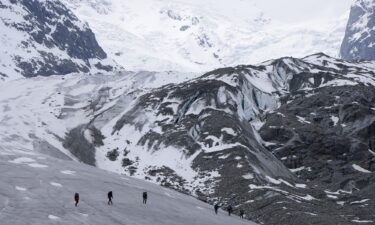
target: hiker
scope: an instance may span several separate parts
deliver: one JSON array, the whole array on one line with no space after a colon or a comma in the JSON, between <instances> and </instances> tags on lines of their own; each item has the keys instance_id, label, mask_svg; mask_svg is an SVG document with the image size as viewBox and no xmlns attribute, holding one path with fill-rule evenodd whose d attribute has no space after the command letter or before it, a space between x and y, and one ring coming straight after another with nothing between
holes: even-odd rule
<instances>
[{"instance_id":1,"label":"hiker","mask_svg":"<svg viewBox=\"0 0 375 225\"><path fill-rule=\"evenodd\" d=\"M228 205L227 209L229 217L230 215L231 217L231 214L233 210L232 206L230 205Z\"/></svg>"},{"instance_id":2,"label":"hiker","mask_svg":"<svg viewBox=\"0 0 375 225\"><path fill-rule=\"evenodd\" d=\"M112 198L113 198L113 194L111 190L110 193L109 191L107 195L108 197L108 205L113 205Z\"/></svg>"},{"instance_id":3,"label":"hiker","mask_svg":"<svg viewBox=\"0 0 375 225\"><path fill-rule=\"evenodd\" d=\"M245 213L243 209L240 209L240 218L243 219L244 219L244 217Z\"/></svg>"},{"instance_id":4,"label":"hiker","mask_svg":"<svg viewBox=\"0 0 375 225\"><path fill-rule=\"evenodd\" d=\"M217 202L214 206L215 214L218 214L219 205Z\"/></svg>"},{"instance_id":5,"label":"hiker","mask_svg":"<svg viewBox=\"0 0 375 225\"><path fill-rule=\"evenodd\" d=\"M143 204L146 204L147 202L147 192L143 192Z\"/></svg>"},{"instance_id":6,"label":"hiker","mask_svg":"<svg viewBox=\"0 0 375 225\"><path fill-rule=\"evenodd\" d=\"M77 193L76 192L74 196L75 204L76 208L79 202L79 194Z\"/></svg>"}]
</instances>

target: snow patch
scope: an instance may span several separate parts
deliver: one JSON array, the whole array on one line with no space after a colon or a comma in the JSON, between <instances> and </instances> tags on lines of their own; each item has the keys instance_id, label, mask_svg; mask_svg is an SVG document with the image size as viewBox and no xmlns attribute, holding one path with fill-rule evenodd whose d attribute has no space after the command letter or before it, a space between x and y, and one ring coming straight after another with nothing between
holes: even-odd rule
<instances>
[{"instance_id":1,"label":"snow patch","mask_svg":"<svg viewBox=\"0 0 375 225\"><path fill-rule=\"evenodd\" d=\"M59 183L55 182L50 182L50 185L57 187L62 187L63 185Z\"/></svg>"},{"instance_id":2,"label":"snow patch","mask_svg":"<svg viewBox=\"0 0 375 225\"><path fill-rule=\"evenodd\" d=\"M60 171L62 174L73 175L77 173L75 171L67 170L62 170L64 171Z\"/></svg>"},{"instance_id":3,"label":"snow patch","mask_svg":"<svg viewBox=\"0 0 375 225\"><path fill-rule=\"evenodd\" d=\"M352 220L352 222L357 223L372 223L375 221L369 220L362 220L354 219L356 220Z\"/></svg>"},{"instance_id":4,"label":"snow patch","mask_svg":"<svg viewBox=\"0 0 375 225\"><path fill-rule=\"evenodd\" d=\"M254 175L250 173L246 174L242 176L244 179L253 179L254 177Z\"/></svg>"},{"instance_id":5,"label":"snow patch","mask_svg":"<svg viewBox=\"0 0 375 225\"><path fill-rule=\"evenodd\" d=\"M27 165L34 168L46 168L49 166L37 163L32 163Z\"/></svg>"},{"instance_id":6,"label":"snow patch","mask_svg":"<svg viewBox=\"0 0 375 225\"><path fill-rule=\"evenodd\" d=\"M35 160L27 157L19 157L21 158L17 158L13 160L12 160L8 162L19 164L24 163L28 163L35 162Z\"/></svg>"},{"instance_id":7,"label":"snow patch","mask_svg":"<svg viewBox=\"0 0 375 225\"><path fill-rule=\"evenodd\" d=\"M221 131L233 136L236 136L238 134L231 128L222 128Z\"/></svg>"},{"instance_id":8,"label":"snow patch","mask_svg":"<svg viewBox=\"0 0 375 225\"><path fill-rule=\"evenodd\" d=\"M58 220L61 218L50 214L49 216L48 214L48 218L52 220Z\"/></svg>"},{"instance_id":9,"label":"snow patch","mask_svg":"<svg viewBox=\"0 0 375 225\"><path fill-rule=\"evenodd\" d=\"M336 116L331 116L331 120L333 121L334 125L335 126L336 126L339 120L340 119Z\"/></svg>"},{"instance_id":10,"label":"snow patch","mask_svg":"<svg viewBox=\"0 0 375 225\"><path fill-rule=\"evenodd\" d=\"M354 164L351 166L356 170L363 173L371 173L371 171L365 169L358 165Z\"/></svg>"},{"instance_id":11,"label":"snow patch","mask_svg":"<svg viewBox=\"0 0 375 225\"><path fill-rule=\"evenodd\" d=\"M304 117L296 116L299 122L309 124L311 124L311 122L307 121Z\"/></svg>"},{"instance_id":12,"label":"snow patch","mask_svg":"<svg viewBox=\"0 0 375 225\"><path fill-rule=\"evenodd\" d=\"M296 184L294 185L298 188L305 188L308 186L305 184Z\"/></svg>"},{"instance_id":13,"label":"snow patch","mask_svg":"<svg viewBox=\"0 0 375 225\"><path fill-rule=\"evenodd\" d=\"M289 169L290 171L294 173L297 172L304 170L306 168L304 166L297 168L293 169ZM284 160L288 159L286 158L286 156Z\"/></svg>"},{"instance_id":14,"label":"snow patch","mask_svg":"<svg viewBox=\"0 0 375 225\"><path fill-rule=\"evenodd\" d=\"M358 201L354 201L349 204L359 204L364 203L368 201L370 201L370 199L365 199Z\"/></svg>"},{"instance_id":15,"label":"snow patch","mask_svg":"<svg viewBox=\"0 0 375 225\"><path fill-rule=\"evenodd\" d=\"M15 189L19 191L27 191L27 188L22 187L18 186L16 186Z\"/></svg>"}]
</instances>

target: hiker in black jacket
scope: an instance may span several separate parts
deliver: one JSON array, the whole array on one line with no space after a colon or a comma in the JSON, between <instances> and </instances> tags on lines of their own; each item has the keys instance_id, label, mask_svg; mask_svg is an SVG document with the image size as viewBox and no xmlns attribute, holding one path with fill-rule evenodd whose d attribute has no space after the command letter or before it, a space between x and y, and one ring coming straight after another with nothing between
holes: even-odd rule
<instances>
[{"instance_id":1,"label":"hiker in black jacket","mask_svg":"<svg viewBox=\"0 0 375 225\"><path fill-rule=\"evenodd\" d=\"M111 190L110 193L109 191L107 195L108 197L108 205L113 205L112 198L113 200L113 194Z\"/></svg>"},{"instance_id":2,"label":"hiker in black jacket","mask_svg":"<svg viewBox=\"0 0 375 225\"><path fill-rule=\"evenodd\" d=\"M245 213L243 209L240 209L240 218L243 219L244 219L244 217Z\"/></svg>"},{"instance_id":3,"label":"hiker in black jacket","mask_svg":"<svg viewBox=\"0 0 375 225\"><path fill-rule=\"evenodd\" d=\"M215 214L218 214L219 205L217 202L214 206Z\"/></svg>"},{"instance_id":4,"label":"hiker in black jacket","mask_svg":"<svg viewBox=\"0 0 375 225\"><path fill-rule=\"evenodd\" d=\"M230 205L228 205L227 209L228 213L228 217L229 215L230 217L233 210L232 206Z\"/></svg>"},{"instance_id":5,"label":"hiker in black jacket","mask_svg":"<svg viewBox=\"0 0 375 225\"><path fill-rule=\"evenodd\" d=\"M76 208L79 202L79 194L77 193L76 192L74 196L75 204Z\"/></svg>"},{"instance_id":6,"label":"hiker in black jacket","mask_svg":"<svg viewBox=\"0 0 375 225\"><path fill-rule=\"evenodd\" d=\"M147 199L148 195L147 197L147 192L143 192L143 204L146 204L147 203Z\"/></svg>"}]
</instances>

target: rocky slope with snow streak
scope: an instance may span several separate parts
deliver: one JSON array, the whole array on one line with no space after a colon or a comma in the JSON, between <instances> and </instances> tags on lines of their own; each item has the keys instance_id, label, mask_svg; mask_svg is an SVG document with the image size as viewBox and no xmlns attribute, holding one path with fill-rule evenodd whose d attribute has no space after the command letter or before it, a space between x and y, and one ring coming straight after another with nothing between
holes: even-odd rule
<instances>
[{"instance_id":1,"label":"rocky slope with snow streak","mask_svg":"<svg viewBox=\"0 0 375 225\"><path fill-rule=\"evenodd\" d=\"M375 0L357 0L351 9L350 15L346 30L345 37L341 46L341 50L340 52L343 59L350 60L375 60Z\"/></svg>"},{"instance_id":2,"label":"rocky slope with snow streak","mask_svg":"<svg viewBox=\"0 0 375 225\"><path fill-rule=\"evenodd\" d=\"M90 76L78 75L43 77L9 82L0 87L4 94L0 96L1 117L0 148L27 153L39 152L63 159L75 159L100 168L145 179L195 196L209 202L220 201L224 206L229 203L235 206L235 212L244 207L254 220L268 224L304 223L309 220L313 224L350 224L354 221L375 221L370 212L374 207L371 189L374 177L364 158L374 151L372 131L373 108L375 66L373 62L351 63L331 58L323 54L317 54L304 58L283 58L252 66L241 66L218 69L191 80L192 74L168 73L130 72L109 76ZM329 171L319 169L329 157L315 151L322 149L341 149L340 144L334 144L343 139L349 139L348 149L342 149L343 158L333 161ZM358 96L367 96L355 104L352 98L345 95L345 88ZM310 133L314 134L317 146L308 146ZM172 77L181 78L177 83L171 84ZM303 162L307 168L300 168L299 162ZM306 107L298 115L298 107ZM324 137L333 134L328 140Z\"/></svg>"},{"instance_id":3,"label":"rocky slope with snow streak","mask_svg":"<svg viewBox=\"0 0 375 225\"><path fill-rule=\"evenodd\" d=\"M22 77L32 77L38 75L46 76L56 74L60 75L76 72L93 73L107 71L112 71L116 65L114 62L108 60L106 54L98 44L93 33L88 25L78 20L76 16L59 1L23 0L2 0L0 3L0 38L2 45L0 52L0 80L5 80L14 79Z\"/></svg>"}]
</instances>

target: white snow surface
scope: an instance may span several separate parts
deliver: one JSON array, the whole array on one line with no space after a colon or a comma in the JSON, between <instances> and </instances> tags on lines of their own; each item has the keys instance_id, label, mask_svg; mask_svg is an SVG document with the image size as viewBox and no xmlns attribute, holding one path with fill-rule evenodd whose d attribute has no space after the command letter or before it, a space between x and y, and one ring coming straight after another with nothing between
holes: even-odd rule
<instances>
[{"instance_id":1,"label":"white snow surface","mask_svg":"<svg viewBox=\"0 0 375 225\"><path fill-rule=\"evenodd\" d=\"M229 217L222 211L215 215L213 207L192 197L140 180L111 173L80 163L47 157L45 161L49 167L48 171L35 168L31 168L23 164L16 166L9 162L24 154L20 154L16 156L0 156L0 163L2 170L0 182L0 218L1 224L12 224L23 225L36 224L40 225L63 224L80 224L101 225L105 224L118 225L126 224L131 225L201 225L205 224L216 225L251 225L255 223L233 216ZM107 206L107 191L114 191L113 206ZM67 170L76 171L77 177L73 178L69 175L60 173L61 170ZM73 196L77 191L80 195L80 201L78 207L74 206ZM148 201L146 205L142 204L142 195L143 191L148 191ZM58 188L48 184L53 180L62 184ZM34 160L38 162L37 157L32 156Z\"/></svg>"},{"instance_id":2,"label":"white snow surface","mask_svg":"<svg viewBox=\"0 0 375 225\"><path fill-rule=\"evenodd\" d=\"M73 10L80 19L87 22L95 33L99 43L108 54L126 69L136 71L140 70L159 71L173 70L202 72L225 66L230 66L242 64L254 64L273 58L288 56L300 57L317 52L323 52L334 57L338 55L346 24L352 0L306 0L302 1L292 0L288 1L270 0L208 0L202 1L194 0L62 0L69 8Z\"/></svg>"}]
</instances>

